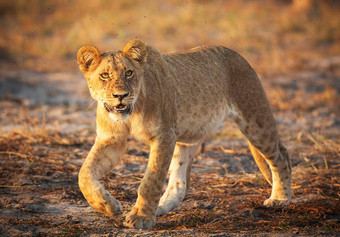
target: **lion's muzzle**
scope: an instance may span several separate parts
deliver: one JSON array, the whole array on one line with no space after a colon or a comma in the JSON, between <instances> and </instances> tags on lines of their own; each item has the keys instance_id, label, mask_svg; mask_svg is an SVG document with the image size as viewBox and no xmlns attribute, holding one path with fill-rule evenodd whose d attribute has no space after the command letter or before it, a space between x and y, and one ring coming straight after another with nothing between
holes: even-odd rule
<instances>
[{"instance_id":1,"label":"lion's muzzle","mask_svg":"<svg viewBox=\"0 0 340 237\"><path fill-rule=\"evenodd\" d=\"M131 113L131 105L125 105L121 104L121 103L116 106L112 106L108 105L105 101L104 106L107 112L112 113L129 114Z\"/></svg>"}]
</instances>

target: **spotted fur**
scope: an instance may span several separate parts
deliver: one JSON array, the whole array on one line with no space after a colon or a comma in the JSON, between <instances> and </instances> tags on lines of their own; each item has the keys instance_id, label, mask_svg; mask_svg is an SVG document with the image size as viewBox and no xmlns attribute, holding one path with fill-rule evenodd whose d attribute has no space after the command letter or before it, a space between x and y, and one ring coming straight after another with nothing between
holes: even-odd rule
<instances>
[{"instance_id":1,"label":"spotted fur","mask_svg":"<svg viewBox=\"0 0 340 237\"><path fill-rule=\"evenodd\" d=\"M84 46L78 52L77 58L80 68L88 82L89 89L93 98L98 101L97 112L97 138L79 173L79 186L84 196L92 207L111 216L123 213L120 203L106 191L99 181L101 177L109 172L120 160L124 154L128 135L150 144L151 150L146 172L139 188L136 204L126 218L125 225L132 228L150 228L156 224L156 215L163 214L178 206L185 196L189 187L191 165L196 149L204 138L220 125L226 116L230 116L236 123L248 141L254 158L268 181L273 186L271 197L264 202L266 206L282 204L291 200L291 168L289 154L279 139L275 122L266 95L256 74L247 62L238 54L224 47L200 47L184 52L164 56L156 49L137 40L131 40L122 51L101 53L94 46ZM162 197L162 190L168 170L170 174L169 185Z\"/></svg>"}]
</instances>

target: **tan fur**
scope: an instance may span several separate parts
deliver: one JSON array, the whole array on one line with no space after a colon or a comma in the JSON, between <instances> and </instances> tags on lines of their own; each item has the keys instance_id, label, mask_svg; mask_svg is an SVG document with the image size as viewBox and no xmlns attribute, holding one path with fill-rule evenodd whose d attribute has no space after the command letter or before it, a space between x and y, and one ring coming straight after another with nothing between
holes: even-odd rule
<instances>
[{"instance_id":1,"label":"tan fur","mask_svg":"<svg viewBox=\"0 0 340 237\"><path fill-rule=\"evenodd\" d=\"M248 143L249 147L254 159L260 170L265 177L267 181L271 186L272 184L272 176L270 171L268 167L266 162L265 161L264 156L248 141Z\"/></svg>"},{"instance_id":2,"label":"tan fur","mask_svg":"<svg viewBox=\"0 0 340 237\"><path fill-rule=\"evenodd\" d=\"M85 46L80 49L77 57L80 68L88 82L89 89L93 98L98 101L97 112L97 139L79 173L79 186L88 202L99 211L111 215L123 213L120 204L103 187L98 180L115 166L124 154L127 136L131 135L150 144L151 150L146 172L138 191L138 200L126 219L125 225L133 228L149 228L155 226L156 216L165 213L178 205L188 191L191 163L196 149L204 138L209 134L228 116L232 117L249 142L252 153L268 181L273 184L271 197L264 202L268 206L285 203L291 199L291 171L289 154L279 139L274 118L263 89L254 71L240 55L224 47L200 47L184 52L164 56L156 49L137 40L133 40L125 46L123 51L100 53L94 46ZM169 185L161 200L162 188L171 162ZM271 169L272 177L268 171L264 158Z\"/></svg>"}]
</instances>

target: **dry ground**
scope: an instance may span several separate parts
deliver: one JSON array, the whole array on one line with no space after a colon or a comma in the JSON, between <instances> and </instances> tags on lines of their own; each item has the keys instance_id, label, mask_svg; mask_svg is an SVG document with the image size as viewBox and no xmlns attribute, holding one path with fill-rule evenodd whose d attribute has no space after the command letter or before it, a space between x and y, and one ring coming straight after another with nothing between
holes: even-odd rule
<instances>
[{"instance_id":1,"label":"dry ground","mask_svg":"<svg viewBox=\"0 0 340 237\"><path fill-rule=\"evenodd\" d=\"M1 67L0 76L0 236L77 236L81 235L118 236L169 236L280 235L340 235L340 99L340 17L338 5L321 4L303 11L275 1L252 2L248 1L166 1L162 4L156 3L92 1L86 6L79 1L31 1L31 5L19 0L11 4L6 1L0 1L0 29L4 33L0 40ZM90 42L106 49L115 49L136 36L155 45L165 52L192 47L201 44L222 44L238 51L247 58L259 73L275 114L282 139L292 155L293 175L293 193L295 201L286 208L263 208L262 203L270 195L270 187L259 172L242 136L233 123L228 119L206 142L205 153L198 153L193 166L191 190L180 207L159 218L157 224L152 230L128 230L122 224L124 217L111 217L103 215L90 208L80 192L77 183L77 173L95 138L95 104L89 97L84 79L76 70L74 55L81 44ZM147 163L149 148L131 138L122 164L102 180L110 192L121 201L126 212L130 209L137 197L137 190Z\"/></svg>"}]
</instances>

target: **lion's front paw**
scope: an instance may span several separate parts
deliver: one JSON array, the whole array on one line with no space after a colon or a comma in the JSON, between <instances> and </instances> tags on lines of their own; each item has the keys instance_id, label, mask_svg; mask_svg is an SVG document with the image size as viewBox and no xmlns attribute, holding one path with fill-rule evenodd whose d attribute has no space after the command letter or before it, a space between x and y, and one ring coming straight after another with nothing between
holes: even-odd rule
<instances>
[{"instance_id":1,"label":"lion's front paw","mask_svg":"<svg viewBox=\"0 0 340 237\"><path fill-rule=\"evenodd\" d=\"M283 206L288 206L291 202L291 200L287 199L282 200L270 198L268 198L268 199L264 201L264 206L270 207Z\"/></svg>"},{"instance_id":2,"label":"lion's front paw","mask_svg":"<svg viewBox=\"0 0 340 237\"><path fill-rule=\"evenodd\" d=\"M122 207L119 201L112 197L112 196L108 194L106 195L105 195L103 199L95 200L88 200L89 204L96 209L101 212L111 216L117 216L122 214L123 212Z\"/></svg>"},{"instance_id":3,"label":"lion's front paw","mask_svg":"<svg viewBox=\"0 0 340 237\"><path fill-rule=\"evenodd\" d=\"M124 223L125 226L130 228L141 229L145 229L154 227L156 223L156 217L154 216L148 217L150 216L142 216L137 214L138 210L137 208L133 208L133 210L128 214Z\"/></svg>"},{"instance_id":4,"label":"lion's front paw","mask_svg":"<svg viewBox=\"0 0 340 237\"><path fill-rule=\"evenodd\" d=\"M105 204L106 209L106 213L110 215L117 216L122 214L123 212L122 207L119 201L113 198L113 197L111 198L110 198L109 202Z\"/></svg>"}]
</instances>

